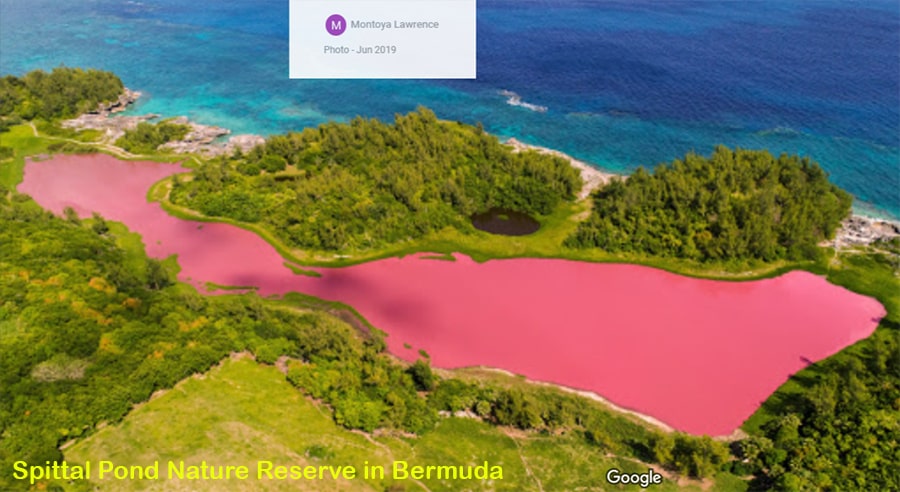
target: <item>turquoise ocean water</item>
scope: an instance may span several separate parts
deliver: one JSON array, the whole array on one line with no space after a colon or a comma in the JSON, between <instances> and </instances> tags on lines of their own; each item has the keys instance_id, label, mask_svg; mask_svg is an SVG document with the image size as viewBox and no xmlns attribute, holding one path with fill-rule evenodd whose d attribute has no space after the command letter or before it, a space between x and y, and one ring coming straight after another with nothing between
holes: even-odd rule
<instances>
[{"instance_id":1,"label":"turquoise ocean water","mask_svg":"<svg viewBox=\"0 0 900 492\"><path fill-rule=\"evenodd\" d=\"M237 133L271 134L360 115L385 118L426 105L444 119L483 123L490 132L558 149L609 170L623 172L673 159L691 150L708 154L715 144L797 153L812 157L830 172L833 180L857 196L858 211L900 219L900 4L895 1L630 1L481 0L478 4L478 79L474 81L305 81L288 79L288 0L159 1L65 0L3 0L0 4L0 73L20 74L35 68L49 69L59 65L103 68L117 72L128 86L146 94L132 112L188 116L200 122L225 126ZM547 108L542 112L509 104L502 91L514 91L526 102Z\"/></svg>"}]
</instances>

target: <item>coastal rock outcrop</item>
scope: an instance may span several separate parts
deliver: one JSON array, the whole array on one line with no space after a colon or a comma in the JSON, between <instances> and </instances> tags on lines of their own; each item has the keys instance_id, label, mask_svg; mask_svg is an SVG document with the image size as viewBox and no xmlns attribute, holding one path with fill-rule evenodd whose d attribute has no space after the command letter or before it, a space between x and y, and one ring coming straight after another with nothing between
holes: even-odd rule
<instances>
[{"instance_id":1,"label":"coastal rock outcrop","mask_svg":"<svg viewBox=\"0 0 900 492\"><path fill-rule=\"evenodd\" d=\"M108 112L102 113L86 113L72 119L61 122L63 127L78 130L98 130L104 133L102 138L105 143L113 143L127 131L135 129L139 123L155 119L160 116L156 114L152 114L133 116L122 116L110 117Z\"/></svg>"},{"instance_id":2,"label":"coastal rock outcrop","mask_svg":"<svg viewBox=\"0 0 900 492\"><path fill-rule=\"evenodd\" d=\"M180 140L172 141L162 145L159 149L169 150L178 153L190 153L199 152L212 144L220 137L230 134L230 130L216 126L204 125L189 121L185 116L179 116L168 121L169 123L188 126L190 131Z\"/></svg>"},{"instance_id":3,"label":"coastal rock outcrop","mask_svg":"<svg viewBox=\"0 0 900 492\"><path fill-rule=\"evenodd\" d=\"M230 137L223 147L226 153L233 153L235 149L239 149L243 152L246 152L257 146L261 145L265 142L265 138L259 135L247 134L241 134Z\"/></svg>"},{"instance_id":4,"label":"coastal rock outcrop","mask_svg":"<svg viewBox=\"0 0 900 492\"><path fill-rule=\"evenodd\" d=\"M233 136L223 143L220 138L230 134L230 130L221 127L205 125L190 121L185 117L181 116L171 120L171 123L187 125L191 129L181 140L169 142L160 147L177 153L196 153L206 156L214 156L226 154L231 154L238 149L242 152L246 152L265 142L264 138L258 135L242 134Z\"/></svg>"},{"instance_id":5,"label":"coastal rock outcrop","mask_svg":"<svg viewBox=\"0 0 900 492\"><path fill-rule=\"evenodd\" d=\"M126 87L117 100L110 103L99 105L96 114L106 114L117 113L125 110L128 106L134 102L142 95L141 92L131 90Z\"/></svg>"},{"instance_id":6,"label":"coastal rock outcrop","mask_svg":"<svg viewBox=\"0 0 900 492\"><path fill-rule=\"evenodd\" d=\"M176 153L195 153L209 157L232 153L236 150L246 152L263 143L265 139L261 136L245 134L233 136L223 142L220 138L232 133L228 129L211 125L205 125L190 121L187 117L181 116L169 120L170 123L186 125L191 128L184 138L163 144L160 149ZM129 130L133 130L141 123L160 118L158 114L137 115L133 116L113 115L124 111L140 97L142 93L126 88L116 101L98 105L96 110L62 122L62 127L80 130L97 130L103 132L102 141L108 144L113 144Z\"/></svg>"},{"instance_id":7,"label":"coastal rock outcrop","mask_svg":"<svg viewBox=\"0 0 900 492\"><path fill-rule=\"evenodd\" d=\"M841 227L837 232L833 241L829 241L828 245L837 248L871 244L880 241L887 241L900 236L900 223L857 215L853 215L843 221Z\"/></svg>"}]
</instances>

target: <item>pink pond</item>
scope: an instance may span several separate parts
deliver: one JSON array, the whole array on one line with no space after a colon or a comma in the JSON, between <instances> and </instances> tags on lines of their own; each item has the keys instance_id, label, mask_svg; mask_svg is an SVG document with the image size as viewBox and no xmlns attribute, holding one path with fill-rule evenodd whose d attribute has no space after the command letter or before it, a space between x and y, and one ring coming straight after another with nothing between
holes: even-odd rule
<instances>
[{"instance_id":1,"label":"pink pond","mask_svg":"<svg viewBox=\"0 0 900 492\"><path fill-rule=\"evenodd\" d=\"M617 404L655 418L675 428L695 434L724 435L733 432L791 374L871 334L886 310L876 301L836 286L808 272L794 272L772 279L747 282L724 282L693 279L642 266L541 259L496 260L480 264L458 254L455 262L411 257L387 259L346 268L318 270L322 278L293 275L275 249L252 233L233 226L185 221L168 216L158 204L146 202L146 192L155 181L184 170L180 166L147 162L124 162L105 155L60 157L28 164L19 190L57 214L70 205L83 216L95 211L140 233L151 256L162 258L177 254L183 280L241 286L258 286L262 295L296 291L349 304L387 334L390 352L412 361L420 348L426 350L437 367L489 366L505 369L534 379L594 392Z\"/></svg>"}]
</instances>

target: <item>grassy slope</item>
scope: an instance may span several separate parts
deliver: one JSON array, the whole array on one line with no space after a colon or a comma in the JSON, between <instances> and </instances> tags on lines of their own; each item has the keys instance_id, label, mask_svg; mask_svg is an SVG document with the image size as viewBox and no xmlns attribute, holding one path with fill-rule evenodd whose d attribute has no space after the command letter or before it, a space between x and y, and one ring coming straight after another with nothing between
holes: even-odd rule
<instances>
[{"instance_id":1,"label":"grassy slope","mask_svg":"<svg viewBox=\"0 0 900 492\"><path fill-rule=\"evenodd\" d=\"M259 459L284 464L325 464L338 465L383 464L389 471L392 460L407 460L412 464L477 464L484 460L503 466L504 479L487 485L478 482L422 480L429 490L497 490L520 491L539 490L537 480L545 490L616 490L604 482L605 471L611 467L637 472L646 470L643 465L611 457L576 436L556 436L519 432L511 435L507 431L470 419L451 418L443 420L436 429L419 438L396 436L370 437L338 427L331 419L329 410L312 403L286 382L279 370L244 359L231 359L202 376L186 379L174 388L134 410L121 424L104 428L63 451L70 462L107 459L123 464L146 464L156 460L186 460L190 463L242 464L251 466ZM298 483L243 481L226 484L208 481L176 482L162 481L97 482L103 490L298 490ZM413 481L392 481L389 476L384 480L304 482L302 490L382 490L393 484L412 490L424 490ZM707 490L743 490L743 485L730 480L723 488L714 487ZM682 490L673 483L665 483L653 490ZM696 482L685 490L701 490Z\"/></svg>"},{"instance_id":2,"label":"grassy slope","mask_svg":"<svg viewBox=\"0 0 900 492\"><path fill-rule=\"evenodd\" d=\"M28 124L23 124L11 127L9 131L0 133L0 144L15 149L15 155L10 161L4 160L0 166L0 184L11 188L21 183L25 157L53 153L48 151L48 147L53 144L69 144L71 148L80 148L85 151L103 152L123 160L145 160L168 163L184 162L185 167L189 167L196 162L197 157L180 155L160 152L152 155L141 155L127 153L116 147L98 142L102 134L93 130L88 130L77 132L73 130L61 129L44 122L37 122L34 128ZM47 134L48 129L55 134Z\"/></svg>"}]
</instances>

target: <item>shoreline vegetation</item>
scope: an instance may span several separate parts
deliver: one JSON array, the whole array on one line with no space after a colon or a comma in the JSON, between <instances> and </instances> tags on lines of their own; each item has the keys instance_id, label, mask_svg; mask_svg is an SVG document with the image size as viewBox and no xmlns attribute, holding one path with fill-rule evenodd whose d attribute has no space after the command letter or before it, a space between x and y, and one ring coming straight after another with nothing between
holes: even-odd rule
<instances>
[{"instance_id":1,"label":"shoreline vegetation","mask_svg":"<svg viewBox=\"0 0 900 492\"><path fill-rule=\"evenodd\" d=\"M135 405L192 374L203 373L232 353L249 349L261 363L273 364L286 354L296 360L286 366L288 381L333 410L335 422L348 428L370 430L381 426L375 417L390 408L384 401L406 401L398 429L426 429L435 422L426 408L451 412L472 411L496 425L574 435L588 444L634 459L656 463L685 477L714 477L729 485L721 490L745 490L749 487L801 490L805 488L886 489L900 485L888 472L897 462L890 450L896 443L900 383L895 372L900 366L900 297L897 293L900 247L890 241L900 230L895 222L852 215L835 238L822 244L823 250L834 254L807 261L780 261L737 265L715 264L700 266L695 262L633 254L578 251L575 259L645 264L684 275L735 280L768 277L797 268L828 276L830 282L878 299L888 311L874 335L790 377L741 428L751 436L737 435L731 453L719 442L680 434L658 433L658 428L607 410L586 410L580 401L554 395L548 408L542 397L571 391L535 381L521 387L515 377L493 385L492 377L466 376L467 369L452 372L452 378L435 378L426 358L408 367L387 356L378 333L364 340L349 334L346 323L319 316L315 301L292 295L277 301L260 299L254 294L205 297L173 280L174 262L146 259L142 245L119 224L53 217L15 191L27 156L89 150L110 152L108 145L98 145L101 134L96 128L79 134L53 126L62 116L52 115L43 121L33 115L29 119L3 118L2 146L11 149L0 170L2 218L23 225L3 231L3 242L22 246L1 251L0 272L13 281L12 293L35 289L60 298L59 307L33 309L28 298L10 294L0 325L27 315L26 327L55 326L60 315L79 320L54 346L51 359L33 351L43 332L13 335L4 346L2 394L27 395L0 415L24 415L27 408L39 409L30 420L19 417L1 424L9 437L0 448L0 464L6 468L15 449L36 461L59 458L59 445L92 434L104 424L122 421ZM472 237L446 230L368 257L299 257L259 226L219 217L203 217L168 201L170 181L162 180L147 193L175 217L230 223L256 232L296 266L334 266L423 251L442 253L461 251L480 261L514 256L561 257L558 246L592 210L585 198L558 206L541 217L542 229L531 238ZM615 178L556 151L511 141L517 153L527 149L567 159L590 188ZM330 371L355 375L354 392L335 396ZM398 394L388 397L369 384L373 370L392 381ZM201 161L195 154L124 155L132 159ZM70 255L63 278L40 257ZM90 326L108 318L112 324L101 337ZM408 390L425 392L428 403L406 398ZM82 303L71 309L60 304L74 294ZM29 379L31 373L57 378L50 384ZM126 381L134 373L140 377L140 389ZM100 391L110 396L102 401L91 400ZM822 463L842 473L822 472ZM871 475L872 462L885 472ZM85 261L100 251L105 253L92 262ZM841 425L829 423L839 413ZM299 337L292 329L310 333Z\"/></svg>"},{"instance_id":2,"label":"shoreline vegetation","mask_svg":"<svg viewBox=\"0 0 900 492\"><path fill-rule=\"evenodd\" d=\"M508 378L521 378L527 384L554 389L579 396L596 402L613 412L634 417L666 433L675 433L679 431L664 422L654 417L623 406L618 405L599 394L595 392L567 386L557 383L524 378L510 371L501 368L485 366L476 366L450 370L436 368L432 370L437 374L457 377L462 374L471 375L476 378L483 372L499 374ZM739 428L730 436L710 436L715 439L728 442L743 438L744 434Z\"/></svg>"}]
</instances>

